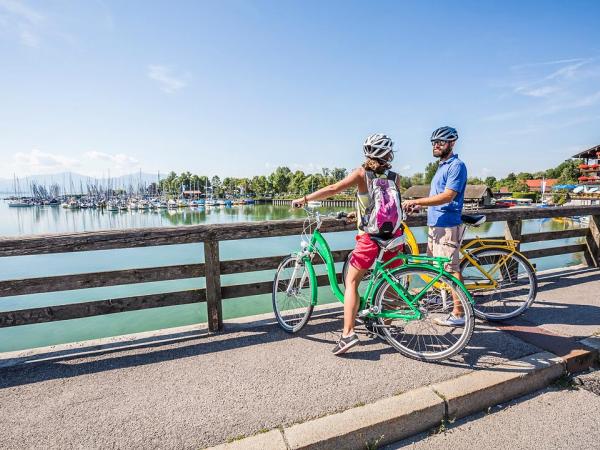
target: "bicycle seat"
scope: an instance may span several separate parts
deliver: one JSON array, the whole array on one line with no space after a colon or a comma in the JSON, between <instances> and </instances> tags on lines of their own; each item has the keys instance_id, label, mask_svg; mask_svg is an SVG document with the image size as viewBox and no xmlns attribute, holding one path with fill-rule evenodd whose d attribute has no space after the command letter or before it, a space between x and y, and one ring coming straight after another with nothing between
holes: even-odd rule
<instances>
[{"instance_id":1,"label":"bicycle seat","mask_svg":"<svg viewBox=\"0 0 600 450\"><path fill-rule=\"evenodd\" d=\"M486 216L484 215L470 215L462 214L461 217L462 222L467 225L476 227L481 225L486 222Z\"/></svg>"},{"instance_id":2,"label":"bicycle seat","mask_svg":"<svg viewBox=\"0 0 600 450\"><path fill-rule=\"evenodd\" d=\"M370 237L372 241L376 242L378 246L386 251L391 251L402 245L407 241L405 235L397 236L399 237L391 238L387 239L376 236L371 235Z\"/></svg>"}]
</instances>

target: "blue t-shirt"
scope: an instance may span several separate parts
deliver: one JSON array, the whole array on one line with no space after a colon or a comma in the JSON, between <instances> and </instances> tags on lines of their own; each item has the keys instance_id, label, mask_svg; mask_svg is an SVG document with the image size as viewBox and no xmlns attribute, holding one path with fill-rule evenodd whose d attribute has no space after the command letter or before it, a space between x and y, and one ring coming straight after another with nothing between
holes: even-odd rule
<instances>
[{"instance_id":1,"label":"blue t-shirt","mask_svg":"<svg viewBox=\"0 0 600 450\"><path fill-rule=\"evenodd\" d=\"M436 195L442 193L447 189L457 192L455 199L449 203L437 206L429 206L427 211L428 215L428 226L443 227L450 227L462 224L461 215L463 206L465 189L467 182L467 170L465 164L459 159L457 154L453 154L448 160L441 162L437 171L431 183L430 196Z\"/></svg>"}]
</instances>

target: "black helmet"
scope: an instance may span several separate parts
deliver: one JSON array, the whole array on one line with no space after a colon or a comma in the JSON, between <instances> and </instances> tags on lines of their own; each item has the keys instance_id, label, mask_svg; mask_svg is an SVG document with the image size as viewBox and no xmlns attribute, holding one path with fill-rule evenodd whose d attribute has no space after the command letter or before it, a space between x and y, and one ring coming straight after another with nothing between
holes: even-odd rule
<instances>
[{"instance_id":1,"label":"black helmet","mask_svg":"<svg viewBox=\"0 0 600 450\"><path fill-rule=\"evenodd\" d=\"M446 141L456 141L458 138L458 134L456 129L448 126L444 126L437 129L432 133L431 138L432 142L437 140Z\"/></svg>"}]
</instances>

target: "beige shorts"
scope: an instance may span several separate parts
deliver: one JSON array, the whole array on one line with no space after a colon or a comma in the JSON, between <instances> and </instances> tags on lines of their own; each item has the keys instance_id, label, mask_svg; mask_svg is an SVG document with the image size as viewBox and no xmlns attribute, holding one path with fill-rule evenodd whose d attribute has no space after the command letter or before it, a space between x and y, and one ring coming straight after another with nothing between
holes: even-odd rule
<instances>
[{"instance_id":1,"label":"beige shorts","mask_svg":"<svg viewBox=\"0 0 600 450\"><path fill-rule=\"evenodd\" d=\"M459 225L452 227L429 227L428 233L427 256L451 258L451 261L444 266L445 270L449 272L459 272L460 262L460 248L464 230L464 225Z\"/></svg>"}]
</instances>

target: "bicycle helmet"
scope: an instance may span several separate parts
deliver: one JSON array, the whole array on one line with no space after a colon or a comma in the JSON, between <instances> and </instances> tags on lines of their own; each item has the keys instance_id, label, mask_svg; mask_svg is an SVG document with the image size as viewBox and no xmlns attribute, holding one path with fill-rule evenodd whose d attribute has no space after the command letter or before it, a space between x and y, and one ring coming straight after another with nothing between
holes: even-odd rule
<instances>
[{"instance_id":1,"label":"bicycle helmet","mask_svg":"<svg viewBox=\"0 0 600 450\"><path fill-rule=\"evenodd\" d=\"M374 134L367 137L363 145L364 153L366 157L376 159L383 159L386 155L391 155L391 158L387 160L389 161L393 160L394 153L393 152L393 141L387 135L383 134Z\"/></svg>"},{"instance_id":2,"label":"bicycle helmet","mask_svg":"<svg viewBox=\"0 0 600 450\"><path fill-rule=\"evenodd\" d=\"M444 141L456 141L458 138L458 134L456 129L448 126L444 126L437 129L432 133L431 138L432 142L437 140Z\"/></svg>"}]
</instances>

